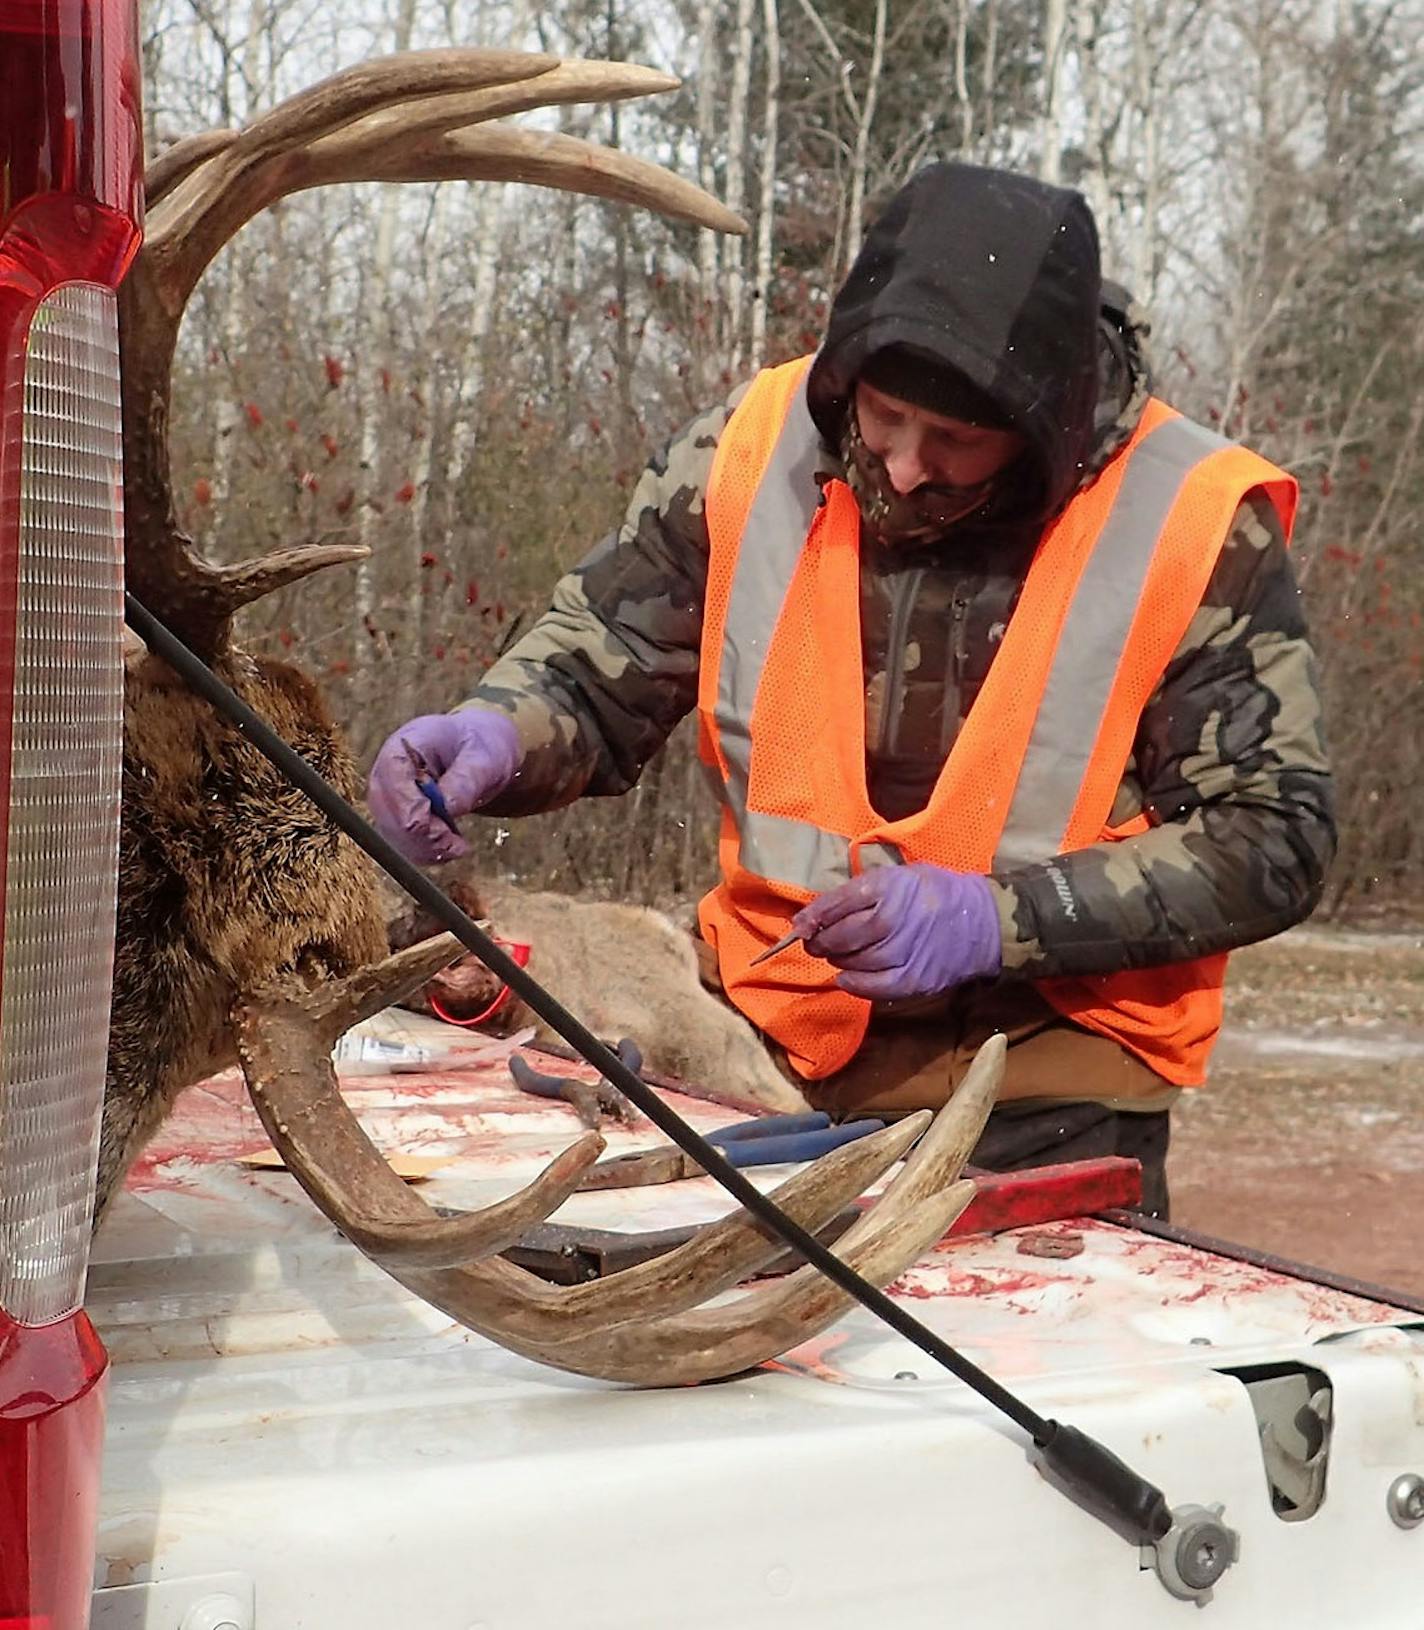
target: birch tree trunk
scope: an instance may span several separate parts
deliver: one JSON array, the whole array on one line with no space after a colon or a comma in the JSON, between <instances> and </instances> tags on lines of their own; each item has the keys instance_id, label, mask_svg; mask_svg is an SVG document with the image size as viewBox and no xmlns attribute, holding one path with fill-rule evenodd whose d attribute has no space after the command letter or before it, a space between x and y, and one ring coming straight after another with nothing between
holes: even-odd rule
<instances>
[{"instance_id":1,"label":"birch tree trunk","mask_svg":"<svg viewBox=\"0 0 1424 1630\"><path fill-rule=\"evenodd\" d=\"M422 243L425 289L417 333L426 337L422 361L412 372L412 385L421 405L412 440L410 478L414 491L408 510L410 531L405 553L400 647L402 654L399 682L402 716L410 715L420 707L419 684L427 641L423 588L425 577L420 568L420 558L428 546L433 455L437 427L439 388L435 359L444 289L442 273L452 191L448 183L435 188L429 226Z\"/></svg>"},{"instance_id":2,"label":"birch tree trunk","mask_svg":"<svg viewBox=\"0 0 1424 1630\"><path fill-rule=\"evenodd\" d=\"M1104 76L1100 59L1100 42L1107 0L1078 0L1075 18L1078 69L1084 121L1083 149L1088 156L1088 164L1078 183L1092 209L1105 243L1111 227L1108 177L1110 136L1107 125Z\"/></svg>"},{"instance_id":3,"label":"birch tree trunk","mask_svg":"<svg viewBox=\"0 0 1424 1630\"><path fill-rule=\"evenodd\" d=\"M696 105L696 130L698 181L705 191L717 196L716 159L718 128L715 100L718 81L718 34L716 23L719 9L715 0L700 0L697 17L698 57L698 81ZM702 389L710 389L712 343L719 326L719 284L721 241L719 235L707 228L699 229L697 255L700 320L696 326L698 378Z\"/></svg>"},{"instance_id":4,"label":"birch tree trunk","mask_svg":"<svg viewBox=\"0 0 1424 1630\"><path fill-rule=\"evenodd\" d=\"M866 186L870 131L874 117L883 67L887 13L887 0L876 0L871 58L865 90L860 100L860 117L857 125L853 155L844 263L848 270L860 248Z\"/></svg>"},{"instance_id":5,"label":"birch tree trunk","mask_svg":"<svg viewBox=\"0 0 1424 1630\"><path fill-rule=\"evenodd\" d=\"M957 0L955 8L955 47L954 70L955 93L959 108L960 126L959 157L965 161L972 155L975 117L973 99L968 82L968 42L972 0Z\"/></svg>"},{"instance_id":6,"label":"birch tree trunk","mask_svg":"<svg viewBox=\"0 0 1424 1630\"><path fill-rule=\"evenodd\" d=\"M374 544L378 512L368 501L373 491L382 491L386 470L381 454L382 374L373 357L388 355L391 275L401 188L390 182L380 188L375 248L364 290L364 331L378 342L367 347L355 381L360 430L360 467L367 485L357 509L357 539L371 551L359 564L355 576L351 647L352 688L357 708L364 713L374 703L377 685L377 664L382 652L376 615L379 597L380 559ZM413 32L415 0L402 0L393 30L392 47L397 52L409 49Z\"/></svg>"},{"instance_id":7,"label":"birch tree trunk","mask_svg":"<svg viewBox=\"0 0 1424 1630\"><path fill-rule=\"evenodd\" d=\"M462 189L465 197L474 201L473 241L476 245L472 280L470 313L449 406L448 454L442 483L443 499L440 512L440 536L447 548L452 534L460 489L478 439L487 345L496 307L500 253L507 231L509 192L502 184L485 183ZM530 21L528 0L520 0L511 8L510 37L522 45ZM485 44L485 8L480 7L476 39ZM446 21L452 43L459 37L453 14ZM446 182L441 192L449 192L456 184Z\"/></svg>"},{"instance_id":8,"label":"birch tree trunk","mask_svg":"<svg viewBox=\"0 0 1424 1630\"><path fill-rule=\"evenodd\" d=\"M763 0L765 83L761 177L757 235L756 294L752 312L751 367L757 371L763 366L766 352L766 336L773 272L773 247L781 72L781 48L778 0Z\"/></svg>"},{"instance_id":9,"label":"birch tree trunk","mask_svg":"<svg viewBox=\"0 0 1424 1630\"><path fill-rule=\"evenodd\" d=\"M611 224L614 240L614 300L615 304L613 354L616 399L618 408L618 444L620 456L634 445L637 435L637 419L633 395L634 362L630 305L629 251L628 247L629 213L622 209L614 211ZM619 61L622 54L616 21L615 0L607 0L605 21L607 52L610 60ZM615 99L608 106L610 148L616 151L622 146L621 104Z\"/></svg>"},{"instance_id":10,"label":"birch tree trunk","mask_svg":"<svg viewBox=\"0 0 1424 1630\"><path fill-rule=\"evenodd\" d=\"M221 94L225 123L249 122L259 110L262 36L268 20L267 0L249 0L245 33L237 50L229 41L221 41L223 66ZM219 347L236 373L249 331L246 264L250 247L240 242L228 248L223 256L225 277L219 321ZM234 377L235 388L220 392L215 406L212 475L214 508L221 513L229 497L243 408L236 396L241 394L241 375Z\"/></svg>"},{"instance_id":11,"label":"birch tree trunk","mask_svg":"<svg viewBox=\"0 0 1424 1630\"><path fill-rule=\"evenodd\" d=\"M1043 54L1044 59L1043 114L1041 122L1039 176L1045 181L1056 185L1060 180L1063 136L1062 119L1067 52L1067 0L1046 0L1044 17Z\"/></svg>"},{"instance_id":12,"label":"birch tree trunk","mask_svg":"<svg viewBox=\"0 0 1424 1630\"><path fill-rule=\"evenodd\" d=\"M415 491L410 507L412 535L419 551L430 515L430 481L437 414L435 356L443 289L442 275L451 206L451 188L443 184L434 190L429 228L424 238L422 259L425 267L425 293L421 309L419 333L427 337L422 364L416 368L412 384L425 404L413 448L411 477Z\"/></svg>"},{"instance_id":13,"label":"birch tree trunk","mask_svg":"<svg viewBox=\"0 0 1424 1630\"><path fill-rule=\"evenodd\" d=\"M1150 307L1154 298L1158 261L1158 227L1162 182L1160 136L1162 115L1160 78L1166 63L1160 43L1160 7L1149 5L1149 0L1134 0L1132 86L1135 133L1134 167L1139 178L1140 202L1129 258L1133 288L1139 299Z\"/></svg>"},{"instance_id":14,"label":"birch tree trunk","mask_svg":"<svg viewBox=\"0 0 1424 1630\"><path fill-rule=\"evenodd\" d=\"M747 115L753 48L753 0L738 0L727 116L728 124L725 203L734 213L742 214L746 206L745 163L747 132ZM725 315L722 347L726 364L735 374L741 366L743 338L746 330L743 312L744 285L743 242L738 238L729 238L723 245Z\"/></svg>"},{"instance_id":15,"label":"birch tree trunk","mask_svg":"<svg viewBox=\"0 0 1424 1630\"><path fill-rule=\"evenodd\" d=\"M486 348L496 306L500 246L506 231L507 193L504 187L486 183L475 190L474 240L476 245L470 312L460 366L452 395L449 451L444 480L443 529L447 537L453 525L455 503L479 434Z\"/></svg>"},{"instance_id":16,"label":"birch tree trunk","mask_svg":"<svg viewBox=\"0 0 1424 1630\"><path fill-rule=\"evenodd\" d=\"M983 112L980 122L980 136L979 147L981 156L987 160L991 157L996 126L997 91L996 80L999 14L998 9L999 0L987 0L985 11L985 32L983 70L981 77Z\"/></svg>"}]
</instances>

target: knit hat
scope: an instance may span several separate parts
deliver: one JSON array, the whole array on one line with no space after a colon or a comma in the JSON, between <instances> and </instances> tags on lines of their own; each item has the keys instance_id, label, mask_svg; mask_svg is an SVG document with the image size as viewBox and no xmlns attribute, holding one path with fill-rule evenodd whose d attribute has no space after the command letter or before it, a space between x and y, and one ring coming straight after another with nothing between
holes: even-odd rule
<instances>
[{"instance_id":1,"label":"knit hat","mask_svg":"<svg viewBox=\"0 0 1424 1630\"><path fill-rule=\"evenodd\" d=\"M1010 420L997 404L963 374L906 346L893 346L873 352L861 368L859 378L885 394L941 416L992 429L1012 429Z\"/></svg>"}]
</instances>

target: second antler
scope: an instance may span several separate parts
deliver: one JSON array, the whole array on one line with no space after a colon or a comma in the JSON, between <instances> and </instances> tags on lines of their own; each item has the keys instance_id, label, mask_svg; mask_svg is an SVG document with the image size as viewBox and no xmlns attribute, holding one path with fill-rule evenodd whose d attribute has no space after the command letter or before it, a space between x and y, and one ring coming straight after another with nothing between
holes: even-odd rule
<instances>
[{"instance_id":1,"label":"second antler","mask_svg":"<svg viewBox=\"0 0 1424 1630\"><path fill-rule=\"evenodd\" d=\"M782 1252L783 1244L745 1211L736 1211L670 1253L588 1285L557 1288L497 1257L525 1230L561 1206L604 1147L596 1133L581 1138L517 1195L465 1217L441 1219L396 1176L342 1099L331 1063L332 1048L343 1029L419 985L461 949L451 936L404 951L352 979L304 991L290 984L244 997L235 1015L239 1057L263 1126L303 1188L348 1239L414 1293L501 1345L549 1365L615 1381L672 1385L730 1375L786 1351L825 1328L846 1310L852 1299L811 1265L727 1303L704 1307ZM879 1288L892 1281L947 1232L975 1190L959 1177L995 1100L1003 1071L1004 1037L987 1042L952 1098L933 1120L925 1110L833 1151L784 1182L771 1197L794 1220L813 1233L903 1158L904 1169L834 1247L836 1255Z\"/></svg>"}]
</instances>

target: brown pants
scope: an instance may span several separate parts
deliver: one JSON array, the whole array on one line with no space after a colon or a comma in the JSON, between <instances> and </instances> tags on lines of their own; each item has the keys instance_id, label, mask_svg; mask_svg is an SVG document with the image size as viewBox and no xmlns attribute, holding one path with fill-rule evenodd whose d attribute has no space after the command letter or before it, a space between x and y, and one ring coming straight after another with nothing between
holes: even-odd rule
<instances>
[{"instance_id":1,"label":"brown pants","mask_svg":"<svg viewBox=\"0 0 1424 1630\"><path fill-rule=\"evenodd\" d=\"M841 1114L939 1108L957 1086L989 1036L1004 1033L1008 1046L1000 1103L1041 1099L1094 1102L1145 1109L1164 1107L1175 1097L1175 1090L1122 1047L1065 1019L1030 984L964 986L943 998L876 1005L865 1041L848 1066L824 1080L801 1085L818 1106Z\"/></svg>"},{"instance_id":2,"label":"brown pants","mask_svg":"<svg viewBox=\"0 0 1424 1630\"><path fill-rule=\"evenodd\" d=\"M774 1041L767 1048L809 1102L841 1119L867 1115L892 1116L921 1108L939 1109L959 1084L980 1047L993 1034L1003 1032L1009 1043L999 1101L970 1160L987 1170L1006 1171L1112 1154L1138 1159L1143 1167L1143 1212L1165 1219L1169 1211L1165 1166L1169 1137L1169 1106L1177 1091L1116 1043L1065 1020L1030 984L967 985L941 998L877 1005L864 1043L849 1064L831 1076L813 1083L797 1076ZM706 988L722 995L714 951L698 939L699 968Z\"/></svg>"},{"instance_id":3,"label":"brown pants","mask_svg":"<svg viewBox=\"0 0 1424 1630\"><path fill-rule=\"evenodd\" d=\"M880 1116L942 1105L963 1077L982 1044L1000 1031L1009 1042L999 1100L971 1157L971 1163L995 1172L1114 1155L1137 1159L1142 1164L1142 1211L1165 1221L1170 1205L1165 1168L1170 1125L1166 1108L1177 1092L1140 1061L1112 1041L1067 1021L1029 985L967 987L941 999L878 1007L861 1049L844 1069L823 1081L799 1083L808 1100L840 1117L869 1114Z\"/></svg>"}]
</instances>

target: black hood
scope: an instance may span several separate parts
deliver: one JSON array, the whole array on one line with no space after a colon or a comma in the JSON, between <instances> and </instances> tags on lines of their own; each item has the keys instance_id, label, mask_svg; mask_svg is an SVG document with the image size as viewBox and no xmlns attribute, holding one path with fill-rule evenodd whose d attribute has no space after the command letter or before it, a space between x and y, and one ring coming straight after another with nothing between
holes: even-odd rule
<instances>
[{"instance_id":1,"label":"black hood","mask_svg":"<svg viewBox=\"0 0 1424 1630\"><path fill-rule=\"evenodd\" d=\"M1016 508L1021 519L1028 506L1041 518L1055 513L1077 489L1092 455L1099 384L1100 263L1096 227L1083 196L1021 174L954 163L939 163L922 170L899 192L876 222L832 306L826 336L808 377L808 405L818 428L829 444L838 446L852 385L869 356L892 345L919 353L929 367L952 368L986 394L1029 442Z\"/></svg>"}]
</instances>

